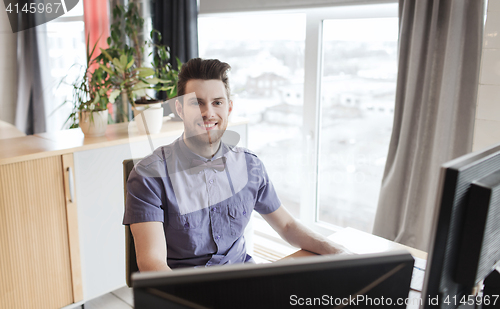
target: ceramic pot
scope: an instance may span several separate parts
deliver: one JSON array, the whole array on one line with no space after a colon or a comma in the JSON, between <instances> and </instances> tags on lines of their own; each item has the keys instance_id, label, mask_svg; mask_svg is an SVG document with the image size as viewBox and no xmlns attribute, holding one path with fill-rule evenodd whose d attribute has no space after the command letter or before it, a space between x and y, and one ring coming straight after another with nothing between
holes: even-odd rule
<instances>
[{"instance_id":1,"label":"ceramic pot","mask_svg":"<svg viewBox=\"0 0 500 309\"><path fill-rule=\"evenodd\" d=\"M159 133L162 127L163 123L163 109L160 102L160 107L156 106L145 108L144 104L139 110L137 107L134 110L134 120L136 123L138 129L141 134L154 134ZM147 125L147 130L145 129Z\"/></svg>"},{"instance_id":2,"label":"ceramic pot","mask_svg":"<svg viewBox=\"0 0 500 309\"><path fill-rule=\"evenodd\" d=\"M87 137L95 137L104 136L105 134L108 121L108 110L100 111L95 111L91 112L86 110L79 112L79 125L86 138Z\"/></svg>"}]
</instances>

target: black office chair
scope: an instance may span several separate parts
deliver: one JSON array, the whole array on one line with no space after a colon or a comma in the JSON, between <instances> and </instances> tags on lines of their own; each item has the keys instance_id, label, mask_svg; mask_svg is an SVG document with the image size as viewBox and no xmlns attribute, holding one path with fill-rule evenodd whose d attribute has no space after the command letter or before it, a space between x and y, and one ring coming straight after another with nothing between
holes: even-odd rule
<instances>
[{"instance_id":1,"label":"black office chair","mask_svg":"<svg viewBox=\"0 0 500 309\"><path fill-rule=\"evenodd\" d=\"M125 236L126 258L126 282L128 287L132 287L132 282L131 277L132 273L139 271L137 264L134 239L129 226L127 224L125 227ZM132 170L134 166L134 160L130 159L128 160L123 160L124 192L125 195L124 200L126 204L127 190L127 186L126 186L129 175Z\"/></svg>"}]
</instances>

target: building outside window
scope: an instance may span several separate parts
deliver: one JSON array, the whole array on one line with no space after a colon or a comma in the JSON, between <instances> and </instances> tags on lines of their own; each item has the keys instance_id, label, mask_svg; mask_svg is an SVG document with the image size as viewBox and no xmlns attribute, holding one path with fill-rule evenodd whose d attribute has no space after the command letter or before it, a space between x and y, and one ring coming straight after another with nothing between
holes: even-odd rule
<instances>
[{"instance_id":1,"label":"building outside window","mask_svg":"<svg viewBox=\"0 0 500 309\"><path fill-rule=\"evenodd\" d=\"M198 16L200 58L216 58L229 63L232 67L230 78L234 104L233 117L243 116L249 119L248 147L258 155L264 163L283 204L297 217L310 226L326 233L340 227L350 226L368 232L372 229L392 128L397 69L397 41L398 33L397 4L389 4L297 10L282 12L224 13ZM304 85L304 79L314 77Z\"/></svg>"}]
</instances>

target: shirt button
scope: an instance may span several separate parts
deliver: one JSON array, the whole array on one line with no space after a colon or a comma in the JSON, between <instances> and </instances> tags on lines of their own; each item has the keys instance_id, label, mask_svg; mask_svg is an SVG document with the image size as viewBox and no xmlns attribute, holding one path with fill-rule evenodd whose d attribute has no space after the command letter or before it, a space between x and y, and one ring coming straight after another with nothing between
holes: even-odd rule
<instances>
[{"instance_id":1,"label":"shirt button","mask_svg":"<svg viewBox=\"0 0 500 309\"><path fill-rule=\"evenodd\" d=\"M215 181L211 180L209 182L210 184L214 184L212 183Z\"/></svg>"},{"instance_id":2,"label":"shirt button","mask_svg":"<svg viewBox=\"0 0 500 309\"><path fill-rule=\"evenodd\" d=\"M217 235L216 238L217 240L220 239L220 235Z\"/></svg>"},{"instance_id":3,"label":"shirt button","mask_svg":"<svg viewBox=\"0 0 500 309\"><path fill-rule=\"evenodd\" d=\"M188 228L190 226L188 222L187 221L184 225L185 228Z\"/></svg>"},{"instance_id":4,"label":"shirt button","mask_svg":"<svg viewBox=\"0 0 500 309\"><path fill-rule=\"evenodd\" d=\"M213 207L212 210L214 212L218 209L215 207Z\"/></svg>"},{"instance_id":5,"label":"shirt button","mask_svg":"<svg viewBox=\"0 0 500 309\"><path fill-rule=\"evenodd\" d=\"M246 211L243 211L243 215L246 215Z\"/></svg>"}]
</instances>

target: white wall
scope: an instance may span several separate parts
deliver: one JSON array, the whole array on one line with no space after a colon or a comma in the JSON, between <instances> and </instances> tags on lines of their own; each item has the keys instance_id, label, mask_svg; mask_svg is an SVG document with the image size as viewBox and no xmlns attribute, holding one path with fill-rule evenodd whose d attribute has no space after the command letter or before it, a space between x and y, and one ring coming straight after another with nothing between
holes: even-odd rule
<instances>
[{"instance_id":1,"label":"white wall","mask_svg":"<svg viewBox=\"0 0 500 309\"><path fill-rule=\"evenodd\" d=\"M0 12L0 95L1 93L0 102L0 120L2 120L14 124L15 118L15 108L17 97L17 64L16 62L17 38L16 34L13 34L10 25L6 11L2 10Z\"/></svg>"},{"instance_id":2,"label":"white wall","mask_svg":"<svg viewBox=\"0 0 500 309\"><path fill-rule=\"evenodd\" d=\"M479 89L477 103L476 117L473 144L473 151L477 151L489 146L500 143L500 0L489 0L488 3L486 24L484 32L480 79Z\"/></svg>"}]
</instances>

